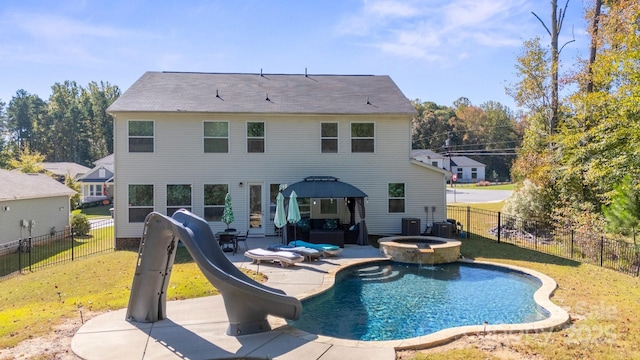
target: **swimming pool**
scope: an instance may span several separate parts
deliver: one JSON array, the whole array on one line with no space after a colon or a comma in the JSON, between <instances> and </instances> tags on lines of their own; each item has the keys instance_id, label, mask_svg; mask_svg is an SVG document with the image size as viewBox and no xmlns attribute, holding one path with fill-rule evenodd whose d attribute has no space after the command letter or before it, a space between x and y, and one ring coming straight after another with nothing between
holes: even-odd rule
<instances>
[{"instance_id":1,"label":"swimming pool","mask_svg":"<svg viewBox=\"0 0 640 360\"><path fill-rule=\"evenodd\" d=\"M404 339L418 337L449 328L468 325L485 325L527 323L541 320L547 317L534 300L534 294L542 283L536 278L518 271L485 264L455 263L430 266L409 265L386 261L382 261L349 267L337 273L335 285L323 293L303 301L303 311L299 320L288 322L292 326L310 333L352 340L379 341Z\"/></svg>"}]
</instances>

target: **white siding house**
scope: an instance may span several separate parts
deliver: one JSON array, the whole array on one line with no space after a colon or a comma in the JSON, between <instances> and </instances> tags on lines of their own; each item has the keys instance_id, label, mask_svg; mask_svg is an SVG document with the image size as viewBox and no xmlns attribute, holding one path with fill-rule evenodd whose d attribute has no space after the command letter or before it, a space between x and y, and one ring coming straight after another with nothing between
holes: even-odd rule
<instances>
[{"instance_id":1,"label":"white siding house","mask_svg":"<svg viewBox=\"0 0 640 360\"><path fill-rule=\"evenodd\" d=\"M289 75L147 72L110 106L108 112L114 117L115 227L117 247L141 237L145 214L154 210L168 215L182 206L207 219L215 232L227 227L220 219L222 208L221 197L227 192L232 196L235 219L231 226L241 231L250 230L250 237L274 234L273 216L274 201L279 185L298 182L309 176L333 176L362 190L367 196L365 203L367 226L370 234L401 233L402 218L422 218L425 227L425 206L436 207L434 222L445 220L446 210L445 170L424 164L411 158L411 118L415 110L389 76ZM329 215L321 206L322 201L308 200L301 209L313 218L333 216L349 219L345 199L333 199L337 205ZM402 190L391 195L390 187Z\"/></svg>"},{"instance_id":2,"label":"white siding house","mask_svg":"<svg viewBox=\"0 0 640 360\"><path fill-rule=\"evenodd\" d=\"M53 230L58 231L63 230L69 225L70 203L70 197L76 193L69 188L48 176L43 174L25 174L17 172L12 172L0 169L0 250L8 244L29 236L37 236L49 234Z\"/></svg>"},{"instance_id":3,"label":"white siding house","mask_svg":"<svg viewBox=\"0 0 640 360\"><path fill-rule=\"evenodd\" d=\"M465 156L449 156L441 154L425 149L419 150L412 150L412 157L421 162L447 170L456 175L458 183L474 183L485 180L485 171L486 165Z\"/></svg>"}]
</instances>

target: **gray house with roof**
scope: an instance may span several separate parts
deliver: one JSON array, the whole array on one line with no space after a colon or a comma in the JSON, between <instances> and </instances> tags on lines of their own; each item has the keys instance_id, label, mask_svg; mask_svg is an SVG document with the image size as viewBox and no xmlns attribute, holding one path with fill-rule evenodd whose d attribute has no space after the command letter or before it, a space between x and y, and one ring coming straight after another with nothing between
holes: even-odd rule
<instances>
[{"instance_id":1,"label":"gray house with roof","mask_svg":"<svg viewBox=\"0 0 640 360\"><path fill-rule=\"evenodd\" d=\"M45 174L27 174L0 169L0 251L4 250L22 238L49 234L53 230L57 231L64 230L69 224L70 208L70 199L75 193L74 191Z\"/></svg>"},{"instance_id":2,"label":"gray house with roof","mask_svg":"<svg viewBox=\"0 0 640 360\"><path fill-rule=\"evenodd\" d=\"M77 179L81 186L82 202L85 203L89 203L104 200L108 200L113 197L114 189L114 175L113 154L111 154L94 162L95 167L89 170Z\"/></svg>"},{"instance_id":3,"label":"gray house with roof","mask_svg":"<svg viewBox=\"0 0 640 360\"><path fill-rule=\"evenodd\" d=\"M340 181L361 190L363 210L353 214L349 195L313 194L299 200L302 216L314 219L338 219L342 227L359 223L371 234L401 233L403 218L422 218L422 229L427 221L444 221L446 200L445 178L450 172L413 159L411 155L411 118L416 110L389 76L351 75L187 73L169 72L147 72L110 106L108 111L114 118L115 225L116 247L123 247L141 237L145 216L153 210L169 215L179 208L186 208L206 219L215 232L227 227L221 220L225 194L231 194L235 219L231 226L252 236L264 236L276 233L273 221L276 197L281 184L293 185L306 179ZM437 209L425 220L425 206Z\"/></svg>"}]
</instances>

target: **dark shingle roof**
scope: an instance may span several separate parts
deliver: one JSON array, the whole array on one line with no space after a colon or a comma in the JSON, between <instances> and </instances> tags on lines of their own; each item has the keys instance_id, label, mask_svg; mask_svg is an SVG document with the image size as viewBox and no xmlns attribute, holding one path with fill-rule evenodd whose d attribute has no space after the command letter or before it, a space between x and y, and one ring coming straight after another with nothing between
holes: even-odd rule
<instances>
[{"instance_id":1,"label":"dark shingle roof","mask_svg":"<svg viewBox=\"0 0 640 360\"><path fill-rule=\"evenodd\" d=\"M307 75L206 73L147 72L108 108L108 112L174 112L178 111L199 112L248 113L336 114L415 114L415 109L389 76L357 75Z\"/></svg>"}]
</instances>

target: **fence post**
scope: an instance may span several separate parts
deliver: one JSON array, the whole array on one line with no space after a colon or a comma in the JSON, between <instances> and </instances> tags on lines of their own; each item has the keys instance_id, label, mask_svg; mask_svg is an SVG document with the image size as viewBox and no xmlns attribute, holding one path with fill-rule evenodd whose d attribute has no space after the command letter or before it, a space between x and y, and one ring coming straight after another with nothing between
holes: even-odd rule
<instances>
[{"instance_id":1,"label":"fence post","mask_svg":"<svg viewBox=\"0 0 640 360\"><path fill-rule=\"evenodd\" d=\"M18 258L18 272L21 273L22 267L22 258L23 240L21 237L19 240L18 252L17 250Z\"/></svg>"},{"instance_id":2,"label":"fence post","mask_svg":"<svg viewBox=\"0 0 640 360\"><path fill-rule=\"evenodd\" d=\"M600 265L602 268L603 264L604 248L604 237L605 236L601 235L601 239L600 254Z\"/></svg>"},{"instance_id":3,"label":"fence post","mask_svg":"<svg viewBox=\"0 0 640 360\"><path fill-rule=\"evenodd\" d=\"M74 242L75 244L74 237L74 231L72 226L70 229L71 249L71 260L74 261Z\"/></svg>"},{"instance_id":4,"label":"fence post","mask_svg":"<svg viewBox=\"0 0 640 360\"><path fill-rule=\"evenodd\" d=\"M29 265L28 265L30 273L32 270L32 245L32 240L31 235L28 240L28 257Z\"/></svg>"},{"instance_id":5,"label":"fence post","mask_svg":"<svg viewBox=\"0 0 640 360\"><path fill-rule=\"evenodd\" d=\"M574 250L574 231L575 230L571 229L571 235L570 240L571 238L570 251L571 251L570 256L571 260L573 258Z\"/></svg>"},{"instance_id":6,"label":"fence post","mask_svg":"<svg viewBox=\"0 0 640 360\"><path fill-rule=\"evenodd\" d=\"M470 206L467 206L467 237L470 237L471 233L471 229L470 212Z\"/></svg>"},{"instance_id":7,"label":"fence post","mask_svg":"<svg viewBox=\"0 0 640 360\"><path fill-rule=\"evenodd\" d=\"M501 212L498 212L497 215L498 215L497 228L497 242L500 243L501 239Z\"/></svg>"}]
</instances>

